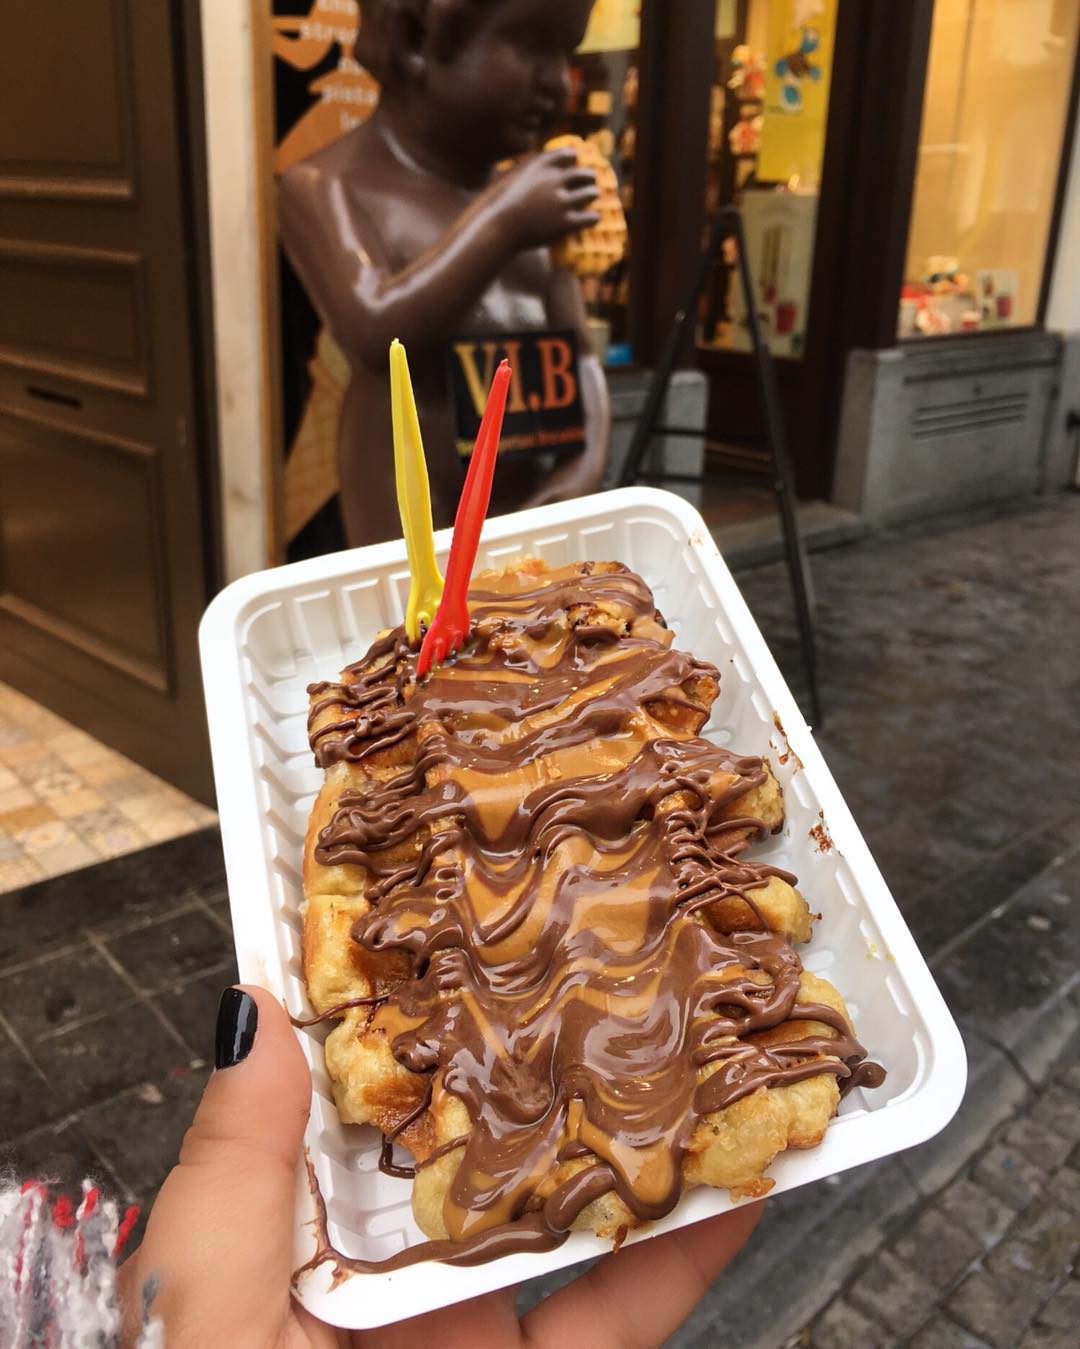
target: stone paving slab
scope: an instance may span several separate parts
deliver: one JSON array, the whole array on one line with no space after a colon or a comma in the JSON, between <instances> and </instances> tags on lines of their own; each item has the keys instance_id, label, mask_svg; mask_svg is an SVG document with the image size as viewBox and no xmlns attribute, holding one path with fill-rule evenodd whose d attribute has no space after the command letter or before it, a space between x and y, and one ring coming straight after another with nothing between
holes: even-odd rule
<instances>
[{"instance_id":1,"label":"stone paving slab","mask_svg":"<svg viewBox=\"0 0 1080 1349\"><path fill-rule=\"evenodd\" d=\"M83 1177L94 1177L126 1200L147 1204L172 1164L206 1078L218 993L236 978L231 928L222 902L225 890L220 834L214 828L0 896L0 1163L21 1176L47 1177L76 1192Z\"/></svg>"},{"instance_id":2,"label":"stone paving slab","mask_svg":"<svg viewBox=\"0 0 1080 1349\"><path fill-rule=\"evenodd\" d=\"M1080 1217L1075 1200L1080 1174L1072 1163L1080 1159L1066 1137L1050 1129L1037 1118L1052 1114L1060 1123L1080 1116L1080 1092L1076 1070L1080 1057L1079 1039L1062 1066L1073 1069L1064 1086L1053 1085L1033 1092L1020 1112L1000 1129L966 1167L963 1175L888 1230L880 1246L809 1326L786 1343L815 1349L843 1349L864 1332L869 1343L921 1346L989 1346L993 1349L1015 1349L1019 1346L1076 1344L1080 1327L1080 1285L1074 1276L1080 1245ZM1037 1141L1042 1144L1041 1166L1020 1150L1031 1150ZM761 1336L754 1343L764 1346L775 1342Z\"/></svg>"}]
</instances>

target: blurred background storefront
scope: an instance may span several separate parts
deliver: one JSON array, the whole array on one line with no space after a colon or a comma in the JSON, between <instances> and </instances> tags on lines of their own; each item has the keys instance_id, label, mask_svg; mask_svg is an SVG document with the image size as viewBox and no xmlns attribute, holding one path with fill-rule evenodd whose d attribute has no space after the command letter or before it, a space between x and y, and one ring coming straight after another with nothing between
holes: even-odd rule
<instances>
[{"instance_id":1,"label":"blurred background storefront","mask_svg":"<svg viewBox=\"0 0 1080 1349\"><path fill-rule=\"evenodd\" d=\"M21 115L4 119L0 147L0 675L193 792L208 789L193 629L202 606L224 582L258 567L338 546L333 429L347 369L277 249L274 176L370 115L378 87L351 55L363 0L84 0L77 8L45 0L10 15L5 34L6 91ZM759 310L776 360L799 493L869 525L1064 485L1075 477L1080 383L1080 179L1075 128L1080 4L1065 0L599 0L574 67L566 129L593 139L615 166L630 227L629 257L587 288L595 343L606 359L622 448L674 313L686 300L715 211L732 202L743 211ZM678 385L703 426L696 462L760 471L762 421L731 255L717 257L698 305L697 337ZM768 492L750 493L753 509L774 510Z\"/></svg>"},{"instance_id":2,"label":"blurred background storefront","mask_svg":"<svg viewBox=\"0 0 1080 1349\"><path fill-rule=\"evenodd\" d=\"M1075 112L1078 6L1068 0L919 0L901 5L867 5L844 0L600 0L574 67L566 129L591 139L616 168L632 234L629 257L586 286L596 343L605 356L616 407L616 459L642 400L646 374L687 291L716 209L734 202L743 212L759 308L778 369L800 496L834 502L872 524L1066 480L1069 445L1051 446L1064 347L1044 332ZM340 546L332 440L337 401L348 371L285 263L281 263L281 541L291 557ZM361 0L274 0L272 23L275 172L356 124L375 104L377 86L350 56ZM761 417L733 256L718 257L699 305L696 347L681 379L706 433L705 463L762 473ZM762 491L754 508L771 513L771 497Z\"/></svg>"},{"instance_id":3,"label":"blurred background storefront","mask_svg":"<svg viewBox=\"0 0 1080 1349\"><path fill-rule=\"evenodd\" d=\"M1063 212L1080 187L1070 168L1077 107L1077 41L1080 7L1069 0L938 0L923 7L911 50L917 62L906 84L903 123L878 175L896 174L891 231L876 292L884 300L874 323L857 328L849 345L831 488L833 498L877 525L977 500L998 499L1061 486L1076 477L1076 440L1067 409L1076 402L1076 346L1060 330L1074 327L1080 263L1074 236L1062 231Z\"/></svg>"}]
</instances>

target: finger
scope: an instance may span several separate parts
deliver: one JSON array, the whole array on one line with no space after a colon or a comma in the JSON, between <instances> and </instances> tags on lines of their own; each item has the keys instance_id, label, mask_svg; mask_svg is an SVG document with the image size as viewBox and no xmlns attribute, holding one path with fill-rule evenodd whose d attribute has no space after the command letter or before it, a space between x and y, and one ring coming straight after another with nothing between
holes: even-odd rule
<instances>
[{"instance_id":1,"label":"finger","mask_svg":"<svg viewBox=\"0 0 1080 1349\"><path fill-rule=\"evenodd\" d=\"M628 1349L662 1344L683 1321L718 1274L740 1250L759 1219L763 1206L760 1202L634 1245L604 1258L581 1277L540 1304L522 1320L527 1341L541 1349L576 1343L588 1344L590 1349Z\"/></svg>"},{"instance_id":2,"label":"finger","mask_svg":"<svg viewBox=\"0 0 1080 1349\"><path fill-rule=\"evenodd\" d=\"M564 202L577 208L582 209L590 205L597 197L599 192L594 188L580 188L573 191L565 191L561 194Z\"/></svg>"},{"instance_id":3,"label":"finger","mask_svg":"<svg viewBox=\"0 0 1080 1349\"><path fill-rule=\"evenodd\" d=\"M559 166L576 166L578 162L576 149L570 145L544 151L542 157L552 164Z\"/></svg>"},{"instance_id":4,"label":"finger","mask_svg":"<svg viewBox=\"0 0 1080 1349\"><path fill-rule=\"evenodd\" d=\"M601 216L594 211L586 211L576 210L568 213L566 217L567 230L589 229L599 223Z\"/></svg>"},{"instance_id":5,"label":"finger","mask_svg":"<svg viewBox=\"0 0 1080 1349\"><path fill-rule=\"evenodd\" d=\"M288 1315L293 1245L294 1178L310 1104L311 1082L308 1069L284 1009L266 989L248 987L224 993L219 1018L218 1068L212 1075L181 1149L179 1163L170 1172L152 1208L142 1246L124 1268L127 1304L137 1301L142 1281L156 1271L161 1285L152 1310L165 1321L167 1343L275 1343Z\"/></svg>"},{"instance_id":6,"label":"finger","mask_svg":"<svg viewBox=\"0 0 1080 1349\"><path fill-rule=\"evenodd\" d=\"M562 178L564 185L572 187L581 186L592 186L595 190L598 186L598 179L594 170L581 166L577 166L568 172L564 172Z\"/></svg>"},{"instance_id":7,"label":"finger","mask_svg":"<svg viewBox=\"0 0 1080 1349\"><path fill-rule=\"evenodd\" d=\"M357 1349L433 1349L515 1349L522 1342L515 1310L516 1288L509 1287L469 1301L463 1302L374 1331L355 1335L353 1342Z\"/></svg>"}]
</instances>

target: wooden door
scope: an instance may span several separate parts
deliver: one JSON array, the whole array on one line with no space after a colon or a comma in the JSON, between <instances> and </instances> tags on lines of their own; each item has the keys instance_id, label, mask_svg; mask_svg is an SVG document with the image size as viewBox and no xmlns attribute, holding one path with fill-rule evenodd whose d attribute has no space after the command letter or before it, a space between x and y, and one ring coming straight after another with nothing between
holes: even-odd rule
<instances>
[{"instance_id":1,"label":"wooden door","mask_svg":"<svg viewBox=\"0 0 1080 1349\"><path fill-rule=\"evenodd\" d=\"M5 7L0 57L4 112L0 120L0 677L188 791L207 799L210 789L209 761L197 659L196 628L211 582L205 462L194 399L192 212L184 157L178 0L17 0Z\"/></svg>"}]
</instances>

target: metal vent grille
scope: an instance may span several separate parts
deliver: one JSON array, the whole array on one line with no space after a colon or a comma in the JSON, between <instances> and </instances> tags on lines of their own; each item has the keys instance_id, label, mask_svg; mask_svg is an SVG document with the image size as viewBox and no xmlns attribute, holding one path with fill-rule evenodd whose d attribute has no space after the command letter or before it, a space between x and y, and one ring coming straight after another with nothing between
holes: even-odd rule
<instances>
[{"instance_id":1,"label":"metal vent grille","mask_svg":"<svg viewBox=\"0 0 1080 1349\"><path fill-rule=\"evenodd\" d=\"M930 439L963 434L1022 423L1027 418L1030 396L1026 389L1013 392L993 394L917 408L912 416L912 434L915 439Z\"/></svg>"}]
</instances>

